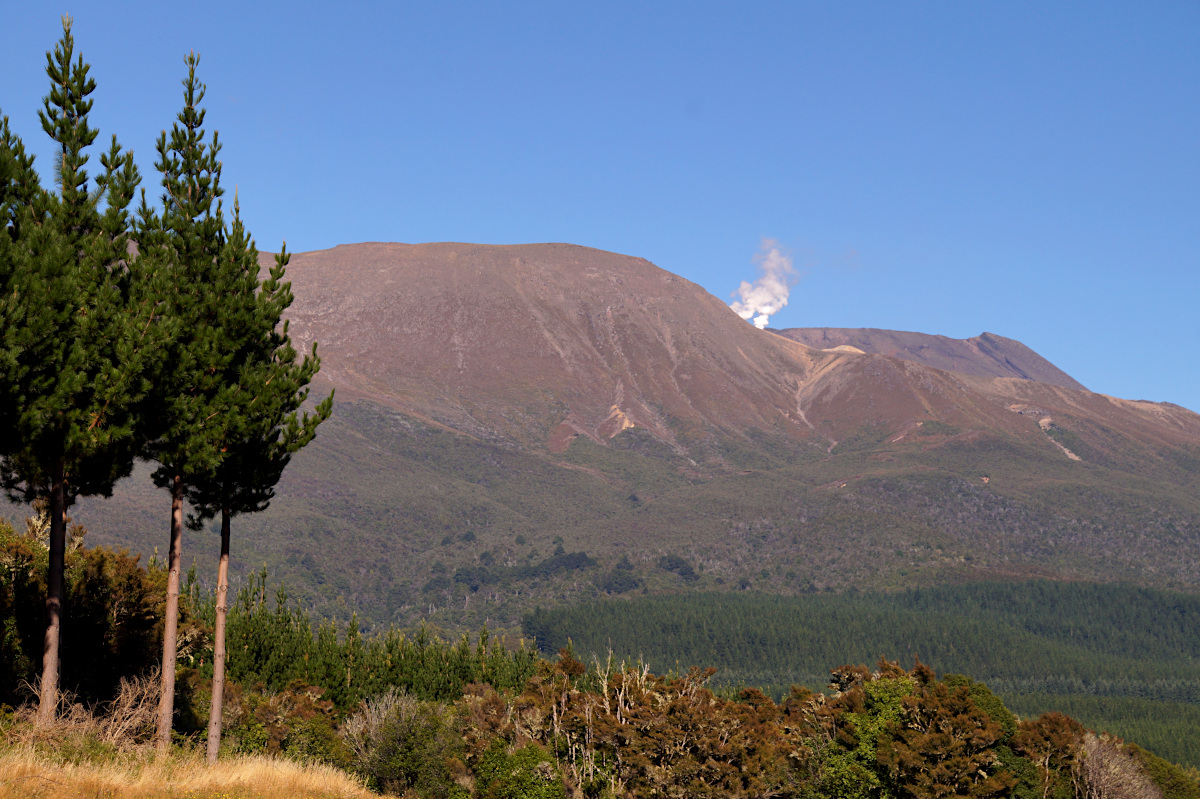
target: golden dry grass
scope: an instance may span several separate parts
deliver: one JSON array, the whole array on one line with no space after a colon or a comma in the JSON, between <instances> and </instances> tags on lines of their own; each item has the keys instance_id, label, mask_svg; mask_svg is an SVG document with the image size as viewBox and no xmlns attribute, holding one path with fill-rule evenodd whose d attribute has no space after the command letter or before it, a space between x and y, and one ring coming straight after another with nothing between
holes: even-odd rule
<instances>
[{"instance_id":1,"label":"golden dry grass","mask_svg":"<svg viewBox=\"0 0 1200 799\"><path fill-rule=\"evenodd\" d=\"M260 756L239 756L223 760L210 768L199 753L173 754L162 759L147 751L118 753L97 762L61 763L31 745L21 744L0 751L0 799L77 799L81 797L136 799L292 799L302 797L318 799L378 799L343 771L325 765L309 764Z\"/></svg>"}]
</instances>

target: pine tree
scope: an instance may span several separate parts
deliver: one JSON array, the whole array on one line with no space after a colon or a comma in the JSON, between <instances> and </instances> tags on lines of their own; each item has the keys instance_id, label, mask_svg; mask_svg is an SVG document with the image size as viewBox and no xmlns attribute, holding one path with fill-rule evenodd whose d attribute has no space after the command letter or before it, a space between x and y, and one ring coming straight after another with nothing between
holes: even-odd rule
<instances>
[{"instance_id":1,"label":"pine tree","mask_svg":"<svg viewBox=\"0 0 1200 799\"><path fill-rule=\"evenodd\" d=\"M221 518L221 553L218 566L213 680L207 755L210 762L216 762L220 742L225 665L225 642L231 517L266 509L274 495L274 488L293 454L312 440L319 424L331 415L332 393L311 414L299 412L308 395L308 386L319 367L315 342L310 354L298 361L282 315L293 299L289 283L283 281L289 256L284 246L261 287L258 283L258 252L243 227L235 198L234 215L221 258L223 274L231 278L220 321L223 345L236 353L225 381L235 388L222 420L224 457L214 473L187 485L185 495L196 511L190 521L194 528L219 514Z\"/></svg>"},{"instance_id":2,"label":"pine tree","mask_svg":"<svg viewBox=\"0 0 1200 799\"><path fill-rule=\"evenodd\" d=\"M215 133L205 142L203 99L206 87L195 76L200 57L192 53L185 57L184 104L168 137L164 130L156 144L158 156L155 166L162 176L161 212L150 208L143 192L136 233L141 257L154 263L164 276L162 303L177 332L166 349L149 404L156 426L142 453L159 464L151 476L158 487L170 490L171 506L160 703L156 741L160 749L168 748L173 715L184 497L188 485L213 473L223 458L225 409L235 388L226 384L234 355L222 339L222 305L238 277L221 274L222 254L225 244L218 138Z\"/></svg>"},{"instance_id":3,"label":"pine tree","mask_svg":"<svg viewBox=\"0 0 1200 799\"><path fill-rule=\"evenodd\" d=\"M34 157L26 154L22 140L11 132L8 117L0 113L0 230L7 234L0 242L0 267L0 281L6 281L11 272L13 261L11 248L20 237L20 233L23 210L30 208L40 187L37 174L33 166Z\"/></svg>"},{"instance_id":4,"label":"pine tree","mask_svg":"<svg viewBox=\"0 0 1200 799\"><path fill-rule=\"evenodd\" d=\"M99 133L88 124L95 84L82 57L75 57L71 18L63 17L63 37L47 57L46 71L52 86L39 114L43 129L59 146L53 170L57 193L39 187L32 160L5 124L0 132L3 194L0 201L7 234L0 249L0 481L11 497L26 500L45 499L50 510L50 555L48 571L47 613L38 720L48 724L57 704L65 542L65 511L78 495L111 494L113 483L130 472L138 441L139 402L145 394L156 351L153 303L140 302L142 278L138 264L128 256L128 207L140 178L130 153L121 150L115 136L108 151L99 158L104 172L94 184L89 183L86 152Z\"/></svg>"}]
</instances>

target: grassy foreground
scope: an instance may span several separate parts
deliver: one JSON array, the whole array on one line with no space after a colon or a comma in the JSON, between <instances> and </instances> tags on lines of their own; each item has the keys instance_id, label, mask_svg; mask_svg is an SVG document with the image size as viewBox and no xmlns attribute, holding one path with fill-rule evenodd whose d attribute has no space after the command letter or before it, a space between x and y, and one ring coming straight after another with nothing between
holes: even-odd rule
<instances>
[{"instance_id":1,"label":"grassy foreground","mask_svg":"<svg viewBox=\"0 0 1200 799\"><path fill-rule=\"evenodd\" d=\"M300 764L290 760L259 756L238 756L226 759L209 768L199 752L176 753L159 759L150 751L126 753L92 761L65 762L33 745L20 745L0 752L0 799L74 799L81 797L136 799L292 799L299 797L330 799L378 797L339 769L319 764Z\"/></svg>"},{"instance_id":2,"label":"grassy foreground","mask_svg":"<svg viewBox=\"0 0 1200 799\"><path fill-rule=\"evenodd\" d=\"M157 704L156 676L123 681L120 695L99 714L65 697L53 725L40 729L33 723L34 707L27 706L13 712L0 705L0 799L73 799L77 797L137 799L289 799L296 797L319 799L363 799L376 796L351 775L332 766L264 755L225 755L217 765L209 767L201 748L185 744L160 757L151 743Z\"/></svg>"}]
</instances>

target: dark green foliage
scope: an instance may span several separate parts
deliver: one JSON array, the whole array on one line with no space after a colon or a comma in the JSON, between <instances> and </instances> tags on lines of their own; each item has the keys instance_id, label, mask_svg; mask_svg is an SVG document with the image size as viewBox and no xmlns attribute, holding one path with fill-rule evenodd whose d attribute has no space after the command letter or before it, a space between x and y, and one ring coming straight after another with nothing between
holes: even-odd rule
<instances>
[{"instance_id":1,"label":"dark green foliage","mask_svg":"<svg viewBox=\"0 0 1200 799\"><path fill-rule=\"evenodd\" d=\"M233 391L224 398L222 456L214 471L195 475L183 492L195 510L191 525L198 529L204 521L222 513L229 516L266 509L274 495L274 489L293 454L312 440L320 423L329 417L332 409L332 393L319 404L313 414L298 412L308 396L308 385L320 367L315 348L299 362L288 337L287 324L281 316L294 299L289 284L283 280L289 255L281 250L266 280L259 284L258 252L244 229L235 202L235 214L221 251L223 281L214 288L222 295L221 344L230 354L223 380Z\"/></svg>"},{"instance_id":2,"label":"dark green foliage","mask_svg":"<svg viewBox=\"0 0 1200 799\"><path fill-rule=\"evenodd\" d=\"M1141 589L1035 581L1023 583L983 583L882 594L811 595L798 597L713 593L638 598L627 604L589 603L572 608L539 611L526 618L524 631L549 653L572 637L581 651L605 652L610 641L624 653L642 653L653 662L695 664L707 662L745 676L775 673L785 686L798 677L815 678L840 661L919 655L937 667L987 676L989 685L1028 691L1054 680L1077 680L1099 690L1122 691L1119 681L1140 681L1141 690L1167 698L1200 688L1200 670L1185 664L1197 657L1200 638L1200 597Z\"/></svg>"},{"instance_id":3,"label":"dark green foliage","mask_svg":"<svg viewBox=\"0 0 1200 799\"><path fill-rule=\"evenodd\" d=\"M994 748L999 767L1013 777L1017 781L1011 789L1010 796L1014 799L1044 799L1041 788L1041 780L1035 765L1031 760L1016 754L1008 745L999 745Z\"/></svg>"},{"instance_id":4,"label":"dark green foliage","mask_svg":"<svg viewBox=\"0 0 1200 799\"><path fill-rule=\"evenodd\" d=\"M8 117L0 113L0 228L6 235L0 237L0 281L7 280L14 265L15 252L11 249L21 236L21 227L26 218L26 214L40 188L37 174L33 167L34 157L26 153L23 143L10 129Z\"/></svg>"},{"instance_id":5,"label":"dark green foliage","mask_svg":"<svg viewBox=\"0 0 1200 799\"><path fill-rule=\"evenodd\" d=\"M667 571L677 574L686 582L690 583L698 580L699 576L694 570L690 563L678 555L669 554L661 557L656 564L658 568Z\"/></svg>"},{"instance_id":6,"label":"dark green foliage","mask_svg":"<svg viewBox=\"0 0 1200 799\"><path fill-rule=\"evenodd\" d=\"M349 750L335 728L340 717L333 703L324 698L322 688L296 680L279 690L267 691L260 687L250 688L234 683L230 685L226 698L225 727L230 748L248 754L266 753L329 763L344 768L349 768L351 758ZM207 724L207 695L200 699L201 690L197 696L203 723ZM181 729L177 721L176 730Z\"/></svg>"},{"instance_id":7,"label":"dark green foliage","mask_svg":"<svg viewBox=\"0 0 1200 799\"><path fill-rule=\"evenodd\" d=\"M1200 754L1184 731L1200 721L1200 597L1136 588L1036 581L1024 583L983 583L885 594L817 595L789 598L750 594L701 594L641 597L619 603L589 603L570 608L537 611L525 617L524 630L543 652L552 652L571 638L580 653L645 657L651 664L674 665L712 664L718 667L717 685L757 685L780 697L794 684L820 686L828 669L842 662L921 655L922 660L942 669L979 675L987 685L952 676L946 682L966 685L979 706L1011 737L1014 723L992 691L1023 715L1062 709L1092 725L1132 739L1177 762L1200 763Z\"/></svg>"},{"instance_id":8,"label":"dark green foliage","mask_svg":"<svg viewBox=\"0 0 1200 799\"><path fill-rule=\"evenodd\" d=\"M536 667L536 651L523 646L510 651L483 630L473 646L466 636L453 645L422 629L410 637L393 630L375 636L363 636L354 620L343 627L328 621L318 624L292 604L282 590L275 592L273 608L267 598L265 575L255 575L230 609L227 634L229 680L246 685L262 685L266 691L279 691L297 681L323 688L323 697L344 711L393 686L424 700L451 701L459 698L470 683L485 683L503 691L521 687ZM211 621L214 608L210 603L201 607L201 615Z\"/></svg>"},{"instance_id":9,"label":"dark green foliage","mask_svg":"<svg viewBox=\"0 0 1200 799\"><path fill-rule=\"evenodd\" d=\"M452 764L463 770L461 759L465 746L459 733L454 707L439 703L423 701L393 689L367 702L362 710L346 723L346 734L353 752L352 769L372 787L396 795L412 790L419 796L434 799L465 798L470 794L455 782Z\"/></svg>"},{"instance_id":10,"label":"dark green foliage","mask_svg":"<svg viewBox=\"0 0 1200 799\"><path fill-rule=\"evenodd\" d=\"M63 37L45 60L51 86L39 115L43 129L57 147L53 175L58 192L42 190L21 143L11 134L6 119L0 125L0 312L0 483L13 498L46 501L50 520L41 721L46 722L55 702L60 662L66 510L80 495L111 494L114 482L130 472L140 441L140 406L158 350L159 338L152 329L157 308L145 298L143 266L129 256L128 209L140 177L129 152L122 152L115 135L99 160L100 176L89 181L87 151L99 134L88 122L95 85L81 56L76 55L70 17L63 17Z\"/></svg>"},{"instance_id":11,"label":"dark green foliage","mask_svg":"<svg viewBox=\"0 0 1200 799\"><path fill-rule=\"evenodd\" d=\"M144 299L144 265L127 257L127 207L139 178L129 153L121 153L114 139L111 150L100 159L105 171L93 190L89 187L82 148L96 136L85 120L91 104L78 94L92 86L81 60L60 78L76 89L59 99L70 107L58 109L48 102L43 124L64 150L59 169L63 194L39 193L32 207L17 208L15 215L28 217L15 244L17 264L7 275L0 268L4 301L0 305L0 330L4 330L0 359L0 441L6 487L28 499L47 496L57 463L62 463L67 505L78 495L109 494L115 480L129 473L137 444L138 403L148 388L148 371L153 365L159 340L147 332L156 310ZM69 63L71 44L69 31L56 54ZM97 206L101 199L107 204L102 214Z\"/></svg>"},{"instance_id":12,"label":"dark green foliage","mask_svg":"<svg viewBox=\"0 0 1200 799\"><path fill-rule=\"evenodd\" d=\"M1129 748L1144 771L1161 791L1163 799L1200 799L1200 773L1194 768L1189 771L1157 756L1135 744Z\"/></svg>"},{"instance_id":13,"label":"dark green foliage","mask_svg":"<svg viewBox=\"0 0 1200 799\"><path fill-rule=\"evenodd\" d=\"M228 382L240 353L229 347L221 321L226 313L226 303L245 301L247 286L257 282L257 274L246 275L239 261L228 259L222 202L220 146L216 132L207 142L204 129L205 111L201 106L206 87L195 77L199 59L193 52L185 58L188 74L184 82L184 104L169 135L164 131L156 143L158 157L155 166L162 176L161 210L150 207L143 190L136 233L141 260L152 261L165 276L169 289L161 297L164 313L176 324L175 334L165 350L163 368L156 376L149 414L157 423L145 453L159 464L152 477L158 486L180 489L197 478L212 474L222 460L227 418L224 413L238 387Z\"/></svg>"},{"instance_id":14,"label":"dark green foliage","mask_svg":"<svg viewBox=\"0 0 1200 799\"><path fill-rule=\"evenodd\" d=\"M596 565L596 561L583 552L568 552L562 551L537 563L518 566L492 566L466 567L457 569L454 576L454 582L467 586L472 591L478 591L480 587L493 584L506 585L515 582L549 578L561 574L590 568Z\"/></svg>"},{"instance_id":15,"label":"dark green foliage","mask_svg":"<svg viewBox=\"0 0 1200 799\"><path fill-rule=\"evenodd\" d=\"M140 566L136 557L102 548L76 548L66 554L64 635L61 686L89 704L111 701L122 678L141 675L156 662L161 639L160 607L164 588L163 573ZM42 644L45 621L47 546L35 536L17 534L0 520L0 704L18 705L27 698L23 684L34 685L41 670Z\"/></svg>"},{"instance_id":16,"label":"dark green foliage","mask_svg":"<svg viewBox=\"0 0 1200 799\"><path fill-rule=\"evenodd\" d=\"M607 594L620 594L642 587L642 581L636 577L628 570L623 570L618 567L603 577L596 585Z\"/></svg>"}]
</instances>

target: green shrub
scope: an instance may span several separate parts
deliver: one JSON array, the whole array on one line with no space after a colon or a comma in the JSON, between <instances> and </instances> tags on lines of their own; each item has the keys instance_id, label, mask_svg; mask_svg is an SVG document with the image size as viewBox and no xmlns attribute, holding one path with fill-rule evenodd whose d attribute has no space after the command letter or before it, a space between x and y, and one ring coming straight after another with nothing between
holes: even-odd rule
<instances>
[{"instance_id":1,"label":"green shrub","mask_svg":"<svg viewBox=\"0 0 1200 799\"><path fill-rule=\"evenodd\" d=\"M365 702L361 710L347 719L343 727L343 735L351 753L351 768L375 789L399 795L411 789L421 796L442 799L468 796L467 791L454 780L466 773L461 759L463 744L455 723L454 708L441 703L422 701L410 695L392 689Z\"/></svg>"},{"instance_id":2,"label":"green shrub","mask_svg":"<svg viewBox=\"0 0 1200 799\"><path fill-rule=\"evenodd\" d=\"M536 743L531 742L513 752L509 753L503 740L496 739L481 757L477 770L477 794L483 799L565 799L566 793L564 784L548 753Z\"/></svg>"}]
</instances>

